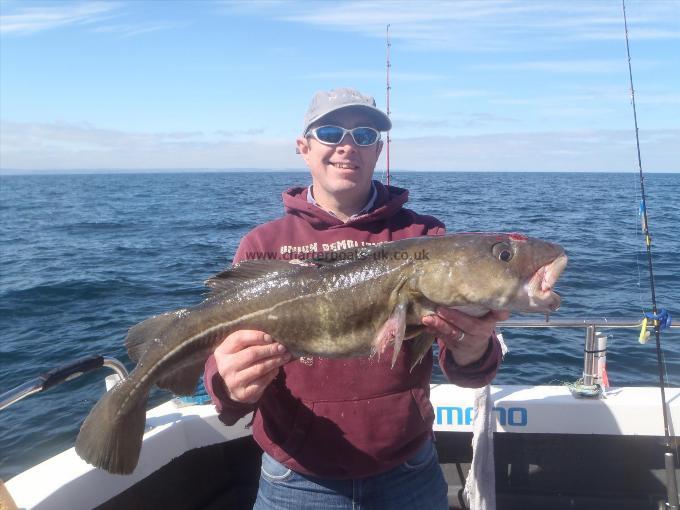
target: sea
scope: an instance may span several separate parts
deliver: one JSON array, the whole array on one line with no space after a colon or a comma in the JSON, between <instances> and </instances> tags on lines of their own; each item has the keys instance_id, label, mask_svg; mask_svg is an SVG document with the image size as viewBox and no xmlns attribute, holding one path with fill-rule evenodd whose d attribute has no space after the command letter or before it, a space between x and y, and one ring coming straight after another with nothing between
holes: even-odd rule
<instances>
[{"instance_id":1,"label":"sea","mask_svg":"<svg viewBox=\"0 0 680 510\"><path fill-rule=\"evenodd\" d=\"M198 303L206 294L201 282L230 264L241 237L255 226L283 215L281 192L294 185L309 185L307 172L253 172L33 175L2 175L0 183L0 394L45 372L82 356L101 354L117 358L131 368L123 343L128 328L152 315ZM571 260L556 288L564 302L553 318L639 319L652 307L646 250L639 219L640 181L636 171L616 173L489 173L393 172L391 184L411 190L408 206L419 212L434 215L446 223L448 231L514 231L561 243ZM0 478L6 479L72 446L82 420L104 391L104 368L25 399L0 412ZM509 349L495 382L501 384L562 384L578 380L583 370L584 331L560 329L527 330L507 329L504 334ZM646 174L645 182L657 302L680 319L680 173ZM640 345L638 330L608 330L608 371L611 385L659 385L655 341ZM680 329L666 330L661 335L668 384L680 387ZM154 391L150 406L169 398L169 393ZM442 374L436 369L432 380L442 382Z\"/></svg>"}]
</instances>

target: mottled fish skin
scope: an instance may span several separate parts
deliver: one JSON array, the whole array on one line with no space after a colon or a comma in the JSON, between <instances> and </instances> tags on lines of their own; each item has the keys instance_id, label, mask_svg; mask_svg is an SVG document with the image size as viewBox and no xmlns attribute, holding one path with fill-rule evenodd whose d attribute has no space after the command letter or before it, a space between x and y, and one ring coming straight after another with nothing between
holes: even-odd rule
<instances>
[{"instance_id":1,"label":"mottled fish skin","mask_svg":"<svg viewBox=\"0 0 680 510\"><path fill-rule=\"evenodd\" d=\"M565 252L557 245L517 234L471 233L408 239L336 254L336 259L317 259L297 264L279 261L247 261L217 275L205 283L214 291L200 305L153 317L131 328L126 341L129 357L138 363L128 378L103 396L82 425L76 444L76 452L88 462L113 473L128 474L135 469L141 448L147 397L153 384L179 394L192 394L207 357L229 333L243 328L267 332L296 356L342 357L365 356L383 352L394 342L393 365L403 339L418 337L411 358L420 361L431 345L432 338L423 334L422 316L433 312L437 306L459 307L469 313L480 314L492 309L546 313L559 307L559 298L551 289L566 264Z\"/></svg>"}]
</instances>

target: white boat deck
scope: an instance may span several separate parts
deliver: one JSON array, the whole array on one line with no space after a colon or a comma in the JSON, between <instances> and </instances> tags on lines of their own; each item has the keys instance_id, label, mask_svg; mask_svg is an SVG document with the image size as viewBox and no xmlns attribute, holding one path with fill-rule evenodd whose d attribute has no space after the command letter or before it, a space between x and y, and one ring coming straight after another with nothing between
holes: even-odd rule
<instances>
[{"instance_id":1,"label":"white boat deck","mask_svg":"<svg viewBox=\"0 0 680 510\"><path fill-rule=\"evenodd\" d=\"M139 463L134 473L128 476L114 475L92 467L81 460L72 448L55 456L9 480L6 485L18 507L28 509L71 510L95 507L132 486L186 451L250 435L250 430L246 426L250 420L249 415L231 427L224 426L219 420L212 405L178 406L175 401L169 401L147 412L147 428ZM660 389L649 387L612 388L605 398L589 399L575 398L565 386L493 386L492 393L497 420L497 432L524 433L664 436L661 409ZM435 414L434 430L442 432L472 432L474 390L446 384L433 384L431 397ZM666 392L672 433L680 424L680 388L668 388Z\"/></svg>"}]
</instances>

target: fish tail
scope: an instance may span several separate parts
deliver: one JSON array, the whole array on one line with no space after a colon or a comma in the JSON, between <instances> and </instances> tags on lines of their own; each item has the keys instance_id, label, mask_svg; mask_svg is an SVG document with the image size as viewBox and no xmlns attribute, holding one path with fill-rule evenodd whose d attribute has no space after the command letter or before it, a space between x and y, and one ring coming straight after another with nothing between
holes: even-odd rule
<instances>
[{"instance_id":1,"label":"fish tail","mask_svg":"<svg viewBox=\"0 0 680 510\"><path fill-rule=\"evenodd\" d=\"M119 383L102 397L89 414L82 425L75 444L76 453L84 460L94 466L115 474L131 474L137 465L141 449L145 423L148 392L136 387L134 379L128 378Z\"/></svg>"}]
</instances>

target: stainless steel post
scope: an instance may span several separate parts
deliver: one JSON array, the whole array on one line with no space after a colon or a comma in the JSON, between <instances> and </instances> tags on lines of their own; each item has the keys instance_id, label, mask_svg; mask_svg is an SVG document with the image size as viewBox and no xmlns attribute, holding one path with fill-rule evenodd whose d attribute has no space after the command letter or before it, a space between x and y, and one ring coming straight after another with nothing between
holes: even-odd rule
<instances>
[{"instance_id":1,"label":"stainless steel post","mask_svg":"<svg viewBox=\"0 0 680 510\"><path fill-rule=\"evenodd\" d=\"M583 384L585 386L593 386L597 377L597 365L595 355L596 348L595 335L596 330L594 325L587 325L586 332L584 355Z\"/></svg>"}]
</instances>

